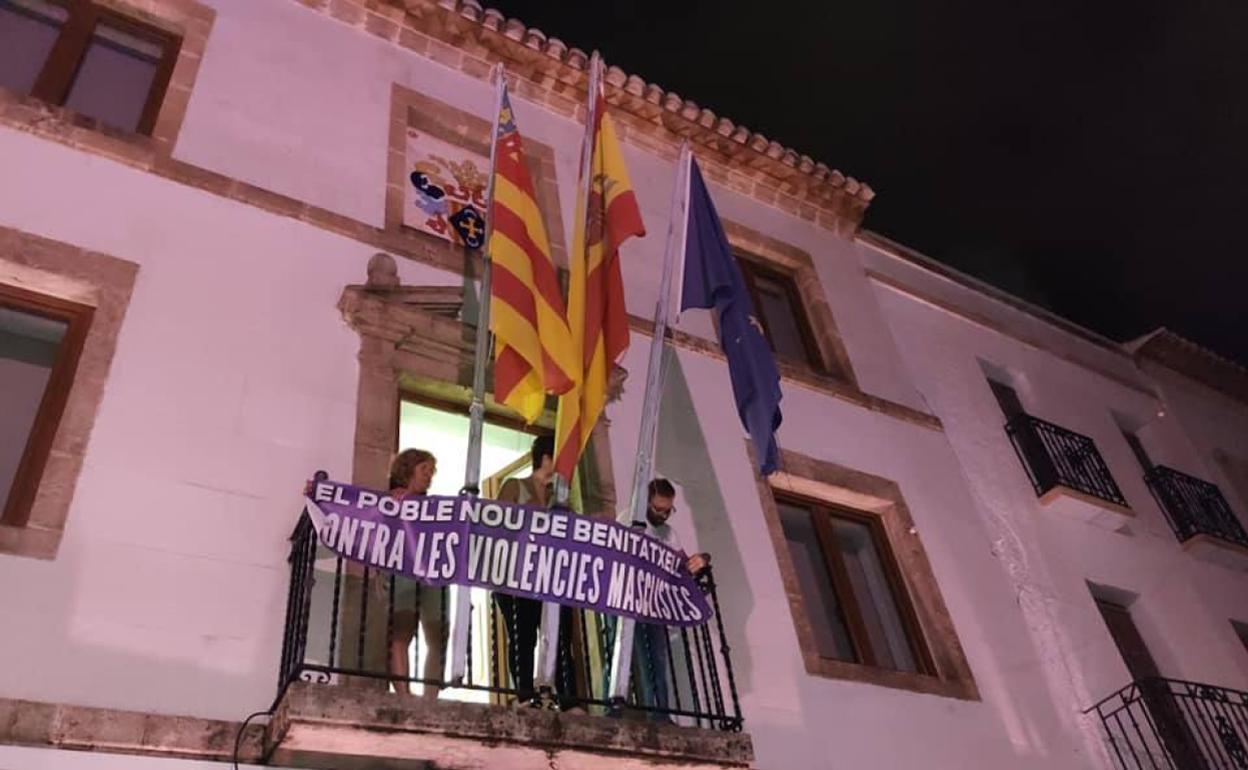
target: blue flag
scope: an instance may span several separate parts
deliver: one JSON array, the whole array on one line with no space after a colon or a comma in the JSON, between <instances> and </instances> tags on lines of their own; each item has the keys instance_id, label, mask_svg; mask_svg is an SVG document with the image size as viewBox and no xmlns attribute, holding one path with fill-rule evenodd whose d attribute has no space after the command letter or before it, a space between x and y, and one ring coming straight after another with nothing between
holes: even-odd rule
<instances>
[{"instance_id":1,"label":"blue flag","mask_svg":"<svg viewBox=\"0 0 1248 770\"><path fill-rule=\"evenodd\" d=\"M720 344L727 358L735 400L741 421L753 441L763 475L777 470L778 451L774 433L783 421L779 405L782 396L775 359L756 316L745 284L696 162L691 159L687 229L681 308L714 308L718 315Z\"/></svg>"}]
</instances>

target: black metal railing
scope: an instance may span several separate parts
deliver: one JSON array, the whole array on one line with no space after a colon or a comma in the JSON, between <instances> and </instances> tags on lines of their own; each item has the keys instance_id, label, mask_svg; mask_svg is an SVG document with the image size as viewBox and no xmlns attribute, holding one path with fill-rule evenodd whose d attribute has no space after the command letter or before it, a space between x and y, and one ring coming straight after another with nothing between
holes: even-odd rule
<instances>
[{"instance_id":1,"label":"black metal railing","mask_svg":"<svg viewBox=\"0 0 1248 770\"><path fill-rule=\"evenodd\" d=\"M1248 547L1248 534L1216 485L1165 466L1156 465L1144 477L1181 543L1197 535L1207 535L1229 542Z\"/></svg>"},{"instance_id":2,"label":"black metal railing","mask_svg":"<svg viewBox=\"0 0 1248 770\"><path fill-rule=\"evenodd\" d=\"M1152 678L1133 682L1087 710L1099 717L1110 754L1120 768L1132 770L1248 770L1248 693L1210 685L1179 680Z\"/></svg>"},{"instance_id":3,"label":"black metal railing","mask_svg":"<svg viewBox=\"0 0 1248 770\"><path fill-rule=\"evenodd\" d=\"M460 682L446 682L442 660L447 648L447 605L445 589L428 587L347 561L320 545L309 518L302 515L291 537L290 582L279 676L278 699L289 683L299 680L342 686L371 687L410 695L415 684L423 697L453 697L505 705L523 701L535 706L613 716L634 715L689 726L740 732L743 720L713 575L709 567L695 577L713 609L713 617L700 626L681 629L635 623L631 683L626 698L609 698L608 679L619 619L593 611L564 607L561 613L556 683L553 688L533 688L531 676L536 617L541 605L473 589L466 677ZM414 666L408 654L414 649L416 662L435 660L433 666Z\"/></svg>"},{"instance_id":4,"label":"black metal railing","mask_svg":"<svg viewBox=\"0 0 1248 770\"><path fill-rule=\"evenodd\" d=\"M1092 439L1030 415L1020 414L1006 424L1005 429L1032 483L1037 495L1042 495L1056 487L1061 486L1125 507L1127 503Z\"/></svg>"}]
</instances>

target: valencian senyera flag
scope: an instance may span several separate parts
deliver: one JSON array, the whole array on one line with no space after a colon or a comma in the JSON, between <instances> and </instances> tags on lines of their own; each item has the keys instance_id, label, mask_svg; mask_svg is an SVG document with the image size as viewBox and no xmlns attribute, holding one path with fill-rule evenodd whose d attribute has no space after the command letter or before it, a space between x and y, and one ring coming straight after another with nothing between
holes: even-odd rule
<instances>
[{"instance_id":1,"label":"valencian senyera flag","mask_svg":"<svg viewBox=\"0 0 1248 770\"><path fill-rule=\"evenodd\" d=\"M773 353L763 333L738 266L696 162L691 160L686 243L680 309L714 308L717 314L720 343L727 359L733 392L739 416L754 445L762 474L768 475L777 469L778 453L775 432L782 422L780 378Z\"/></svg>"},{"instance_id":2,"label":"valencian senyera flag","mask_svg":"<svg viewBox=\"0 0 1248 770\"><path fill-rule=\"evenodd\" d=\"M587 211L579 212L570 267L568 310L569 327L582 370L577 386L559 399L556 434L556 470L564 479L571 479L576 464L604 408L609 371L629 346L629 332L619 254L620 245L631 236L645 236L644 226L611 119L606 112L606 102L600 88L589 97L596 100L594 123L587 140L592 142Z\"/></svg>"},{"instance_id":3,"label":"valencian senyera flag","mask_svg":"<svg viewBox=\"0 0 1248 770\"><path fill-rule=\"evenodd\" d=\"M579 374L556 270L507 92L502 86L496 141L490 237L488 250L492 263L490 330L495 334L494 399L518 411L530 424L541 414L547 394L563 394L573 387Z\"/></svg>"}]
</instances>

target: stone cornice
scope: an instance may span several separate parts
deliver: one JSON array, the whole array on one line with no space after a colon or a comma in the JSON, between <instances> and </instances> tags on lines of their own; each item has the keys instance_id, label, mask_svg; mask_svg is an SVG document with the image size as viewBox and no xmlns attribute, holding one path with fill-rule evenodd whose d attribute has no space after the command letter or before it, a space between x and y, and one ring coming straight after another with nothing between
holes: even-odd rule
<instances>
[{"instance_id":1,"label":"stone cornice","mask_svg":"<svg viewBox=\"0 0 1248 770\"><path fill-rule=\"evenodd\" d=\"M605 93L619 122L623 140L672 159L682 139L689 139L708 176L716 183L844 235L855 231L875 193L869 186L691 101L612 65L605 70ZM587 54L491 8L484 10L476 0L297 0L308 6L478 79L487 79L493 63L506 64L516 93L559 114L583 121L588 62Z\"/></svg>"},{"instance_id":2,"label":"stone cornice","mask_svg":"<svg viewBox=\"0 0 1248 770\"><path fill-rule=\"evenodd\" d=\"M1124 346L1139 361L1151 361L1171 369L1244 404L1248 404L1248 369L1220 355L1165 328L1161 328Z\"/></svg>"},{"instance_id":3,"label":"stone cornice","mask_svg":"<svg viewBox=\"0 0 1248 770\"><path fill-rule=\"evenodd\" d=\"M20 745L73 750L158 756L226 762L234 758L235 740L239 738L238 760L245 762L261 762L265 726L251 723L239 739L240 723L217 720L64 704L0 698L0 745Z\"/></svg>"}]
</instances>

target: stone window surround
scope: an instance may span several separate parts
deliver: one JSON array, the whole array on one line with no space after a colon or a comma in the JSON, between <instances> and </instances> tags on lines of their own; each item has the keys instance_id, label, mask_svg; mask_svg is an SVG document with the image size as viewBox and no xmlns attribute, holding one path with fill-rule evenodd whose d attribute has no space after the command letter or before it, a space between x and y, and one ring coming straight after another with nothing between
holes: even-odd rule
<instances>
[{"instance_id":1,"label":"stone window surround","mask_svg":"<svg viewBox=\"0 0 1248 770\"><path fill-rule=\"evenodd\" d=\"M409 235L445 244L446 249L458 256L464 251L461 246L403 225L403 212L410 168L406 156L406 128L414 128L489 159L491 121L396 83L392 85L388 132L387 179L385 202L384 230L393 236ZM520 128L525 152L555 264L564 268L568 264L558 191L554 151L551 147L526 135L521 121Z\"/></svg>"},{"instance_id":2,"label":"stone window surround","mask_svg":"<svg viewBox=\"0 0 1248 770\"><path fill-rule=\"evenodd\" d=\"M44 468L72 386L78 363L94 311L91 306L16 287L0 282L0 305L9 306L21 314L27 314L64 324L64 332L60 339L55 341L55 352L39 395L32 421L23 441L13 442L22 446L22 452L0 513L0 523L20 528L26 526L34 498L37 493ZM16 435L4 438L20 439Z\"/></svg>"},{"instance_id":3,"label":"stone window surround","mask_svg":"<svg viewBox=\"0 0 1248 770\"><path fill-rule=\"evenodd\" d=\"M453 316L424 311L412 298L412 287L384 287L369 284L345 287L338 307L348 325L360 335L358 396L352 470L352 482L380 489L385 485L390 461L398 446L398 418L400 402L415 380L436 383L446 391L439 395L444 401L457 398L448 391L458 390L462 400L471 386L475 331ZM614 517L617 504L608 432L610 423L604 415L595 429L586 453L599 484L597 498L586 502L588 513ZM392 260L388 255L378 254L373 260ZM621 369L614 374L617 379L628 375ZM608 400L618 397L618 393L608 393Z\"/></svg>"},{"instance_id":4,"label":"stone window surround","mask_svg":"<svg viewBox=\"0 0 1248 770\"><path fill-rule=\"evenodd\" d=\"M393 257L380 252L369 261L369 283L344 287L338 306L345 323L360 335L359 372L351 476L351 483L377 489L386 489L390 461L398 449L400 402L406 395L423 387L436 388L439 401L467 402L472 380L476 331L459 320L460 308L447 309L444 297L422 307L422 294L427 287L399 286ZM607 421L603 419L597 425L580 467L589 467L596 479L611 481L612 475ZM360 573L357 565L348 565L347 573L353 580L342 591L342 618L354 618L363 596L362 585L354 579ZM604 483L595 498L584 501L586 514L614 516L616 504L614 484ZM341 655L357 655L358 641L366 635L345 631L342 637ZM370 638L383 638L385 613L369 613ZM371 648L363 654L374 655L379 651ZM380 661L369 658L369 665L380 665ZM436 294L445 294L445 288L436 288Z\"/></svg>"},{"instance_id":5,"label":"stone window surround","mask_svg":"<svg viewBox=\"0 0 1248 770\"><path fill-rule=\"evenodd\" d=\"M182 125L207 41L216 14L215 10L196 0L92 0L99 6L176 36L182 41L150 136L122 131L102 124L94 119L60 106L50 105L35 98L0 88L0 108L9 123L20 121L30 113L65 124L71 145L113 156L122 155L133 162L170 157Z\"/></svg>"},{"instance_id":6,"label":"stone window surround","mask_svg":"<svg viewBox=\"0 0 1248 770\"><path fill-rule=\"evenodd\" d=\"M776 555L806 671L809 675L860 682L967 700L980 700L978 689L929 562L897 483L888 479L781 449L781 467L787 469L757 481L766 524ZM879 517L933 661L936 675L895 671L819 657L801 589L784 536L772 489L828 502Z\"/></svg>"},{"instance_id":7,"label":"stone window surround","mask_svg":"<svg viewBox=\"0 0 1248 770\"><path fill-rule=\"evenodd\" d=\"M858 386L848 354L840 337L834 317L820 283L812 255L804 250L730 220L722 220L725 234L733 248L792 280L802 304L797 310L804 314L815 344L820 363L827 373L815 371L811 372L844 383L856 390ZM789 375L813 370L800 364L782 361L776 361L782 374Z\"/></svg>"},{"instance_id":8,"label":"stone window surround","mask_svg":"<svg viewBox=\"0 0 1248 770\"><path fill-rule=\"evenodd\" d=\"M93 314L70 391L51 445L38 488L24 526L0 524L0 553L53 560L58 550L115 349L116 340L133 290L138 264L0 226L0 281L22 289L92 307Z\"/></svg>"}]
</instances>

